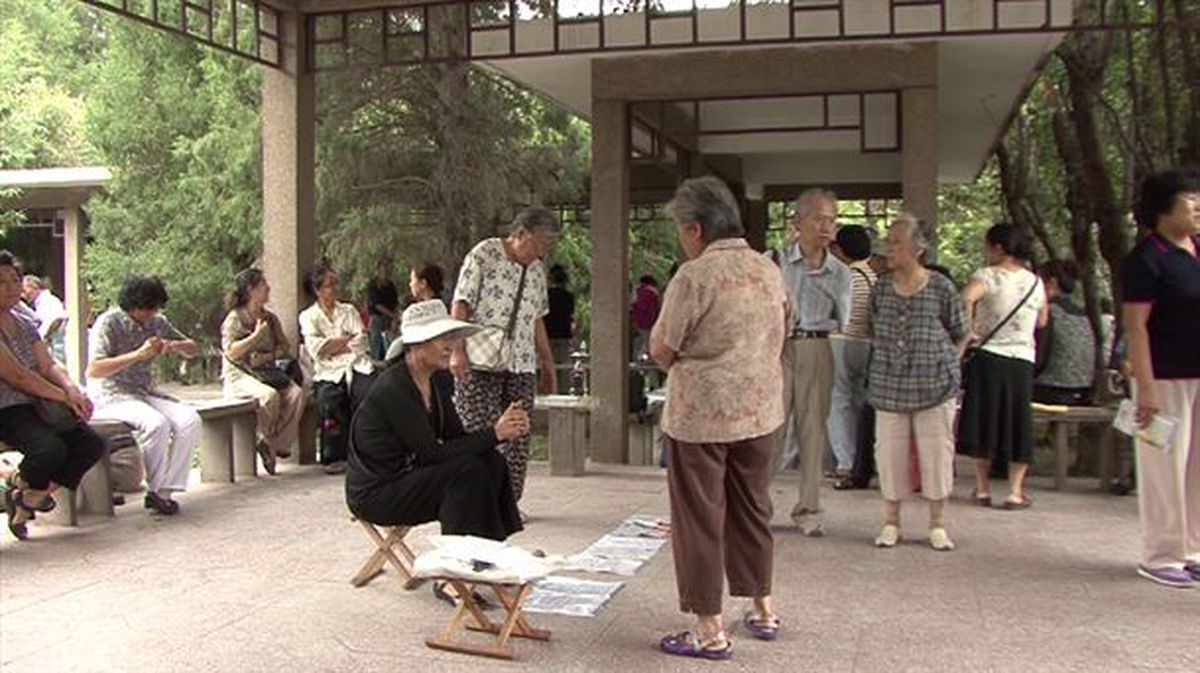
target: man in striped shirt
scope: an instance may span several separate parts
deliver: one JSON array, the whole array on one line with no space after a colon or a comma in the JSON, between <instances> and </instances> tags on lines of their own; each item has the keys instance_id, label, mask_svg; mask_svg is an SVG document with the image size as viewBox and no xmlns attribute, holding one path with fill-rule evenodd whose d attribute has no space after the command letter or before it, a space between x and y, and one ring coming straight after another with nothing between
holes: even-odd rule
<instances>
[{"instance_id":1,"label":"man in striped shirt","mask_svg":"<svg viewBox=\"0 0 1200 673\"><path fill-rule=\"evenodd\" d=\"M846 225L838 230L831 252L849 267L851 272L851 301L848 321L840 332L831 335L830 341L834 366L834 384L827 426L829 441L836 463L836 471L839 479L848 479L855 459L858 423L866 398L866 382L870 348L868 317L871 290L877 277L867 262L871 252L871 238L864 226Z\"/></svg>"}]
</instances>

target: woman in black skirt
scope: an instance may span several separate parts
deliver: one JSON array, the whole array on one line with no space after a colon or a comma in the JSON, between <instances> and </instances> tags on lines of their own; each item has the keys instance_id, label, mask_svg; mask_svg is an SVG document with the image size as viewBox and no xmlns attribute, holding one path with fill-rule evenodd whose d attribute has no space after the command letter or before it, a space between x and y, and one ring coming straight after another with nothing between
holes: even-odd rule
<instances>
[{"instance_id":1,"label":"woman in black skirt","mask_svg":"<svg viewBox=\"0 0 1200 673\"><path fill-rule=\"evenodd\" d=\"M983 254L989 265L973 274L962 295L974 333L966 367L966 380L957 433L958 452L973 457L976 484L974 496L977 503L988 508L992 505L989 474L992 460L1003 460L1009 463L1010 494L1002 506L1006 509L1025 509L1032 503L1022 488L1033 450L1032 397L1035 354L1034 331L1047 322L1048 312L1044 286L1036 274L1025 268L1031 252L1028 239L1011 224L997 224L987 231Z\"/></svg>"},{"instance_id":2,"label":"woman in black skirt","mask_svg":"<svg viewBox=\"0 0 1200 673\"><path fill-rule=\"evenodd\" d=\"M528 411L511 406L492 427L466 434L452 401L453 381L448 371L450 356L461 340L478 327L448 318L445 306L437 299L412 304L402 315L403 354L382 372L354 416L345 493L349 508L358 518L379 525L415 525L438 520L444 535L470 535L501 540L522 529L506 462L495 449L497 444L529 433Z\"/></svg>"}]
</instances>

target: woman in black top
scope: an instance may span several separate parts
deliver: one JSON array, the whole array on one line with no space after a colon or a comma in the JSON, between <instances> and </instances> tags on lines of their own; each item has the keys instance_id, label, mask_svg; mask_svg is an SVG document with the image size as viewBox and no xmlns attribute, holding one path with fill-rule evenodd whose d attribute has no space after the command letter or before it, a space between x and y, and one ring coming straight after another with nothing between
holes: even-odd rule
<instances>
[{"instance_id":1,"label":"woman in black top","mask_svg":"<svg viewBox=\"0 0 1200 673\"><path fill-rule=\"evenodd\" d=\"M497 444L529 433L529 414L514 404L491 427L467 434L452 402L453 380L448 371L450 356L463 338L477 328L471 324L450 319L442 302L434 300L412 304L402 315L403 354L382 373L356 413L352 425L346 492L348 507L358 518L380 525L415 525L438 520L444 535L470 535L501 540L522 529L506 462L495 449Z\"/></svg>"}]
</instances>

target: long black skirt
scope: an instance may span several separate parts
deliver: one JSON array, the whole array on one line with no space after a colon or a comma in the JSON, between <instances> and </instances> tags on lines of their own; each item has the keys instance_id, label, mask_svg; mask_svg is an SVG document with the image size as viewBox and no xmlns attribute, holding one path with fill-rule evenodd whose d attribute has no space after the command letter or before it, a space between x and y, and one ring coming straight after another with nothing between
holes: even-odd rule
<instances>
[{"instance_id":1,"label":"long black skirt","mask_svg":"<svg viewBox=\"0 0 1200 673\"><path fill-rule=\"evenodd\" d=\"M501 541L523 529L512 487L507 463L500 453L490 449L484 453L460 458L435 465L417 467L393 480L378 485L348 502L352 512L361 519L377 525L392 526L399 525L414 526L433 521L440 521L442 535L472 535Z\"/></svg>"},{"instance_id":2,"label":"long black skirt","mask_svg":"<svg viewBox=\"0 0 1200 673\"><path fill-rule=\"evenodd\" d=\"M1033 363L980 350L969 361L966 372L967 380L958 421L957 438L957 452L975 458L1027 463L1031 461L1033 450L1033 421L1032 417Z\"/></svg>"}]
</instances>

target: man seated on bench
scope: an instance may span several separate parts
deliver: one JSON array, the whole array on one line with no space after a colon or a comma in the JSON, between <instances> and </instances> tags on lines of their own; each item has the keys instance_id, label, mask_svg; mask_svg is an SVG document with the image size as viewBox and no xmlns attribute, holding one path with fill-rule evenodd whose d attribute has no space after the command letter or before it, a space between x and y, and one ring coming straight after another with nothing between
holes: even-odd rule
<instances>
[{"instance_id":1,"label":"man seated on bench","mask_svg":"<svg viewBox=\"0 0 1200 673\"><path fill-rule=\"evenodd\" d=\"M90 360L87 373L97 404L96 418L123 422L133 427L143 451L148 486L143 507L161 515L174 515L180 510L172 494L186 490L193 455L198 444L201 420L196 410L157 388L150 365L161 355L174 352L190 359L199 354L198 346L174 327L160 311L168 301L168 295L162 282L156 277L133 276L126 280L118 296L118 307L109 309L96 319L89 337Z\"/></svg>"},{"instance_id":2,"label":"man seated on bench","mask_svg":"<svg viewBox=\"0 0 1200 673\"><path fill-rule=\"evenodd\" d=\"M0 250L0 440L23 455L19 471L10 475L4 494L9 530L18 540L28 538L26 523L38 511L46 512L54 508L55 502L49 495L61 485L75 490L83 476L105 452L104 441L84 424L92 412L92 403L70 380L65 370L53 360L46 343L42 341L32 320L26 315L12 310L21 300L21 279L14 257L7 250Z\"/></svg>"},{"instance_id":3,"label":"man seated on bench","mask_svg":"<svg viewBox=\"0 0 1200 673\"><path fill-rule=\"evenodd\" d=\"M364 521L382 526L411 526L438 520L444 535L472 535L501 541L522 528L506 461L495 449L498 443L524 437L530 430L529 412L513 404L492 426L467 434L452 401L454 380L449 373L450 357L465 336L477 330L477 326L449 318L444 304L436 299L412 304L402 315L401 338L403 352L391 358L353 418L346 485L347 502L352 514ZM444 588L435 586L435 593L445 598Z\"/></svg>"}]
</instances>

